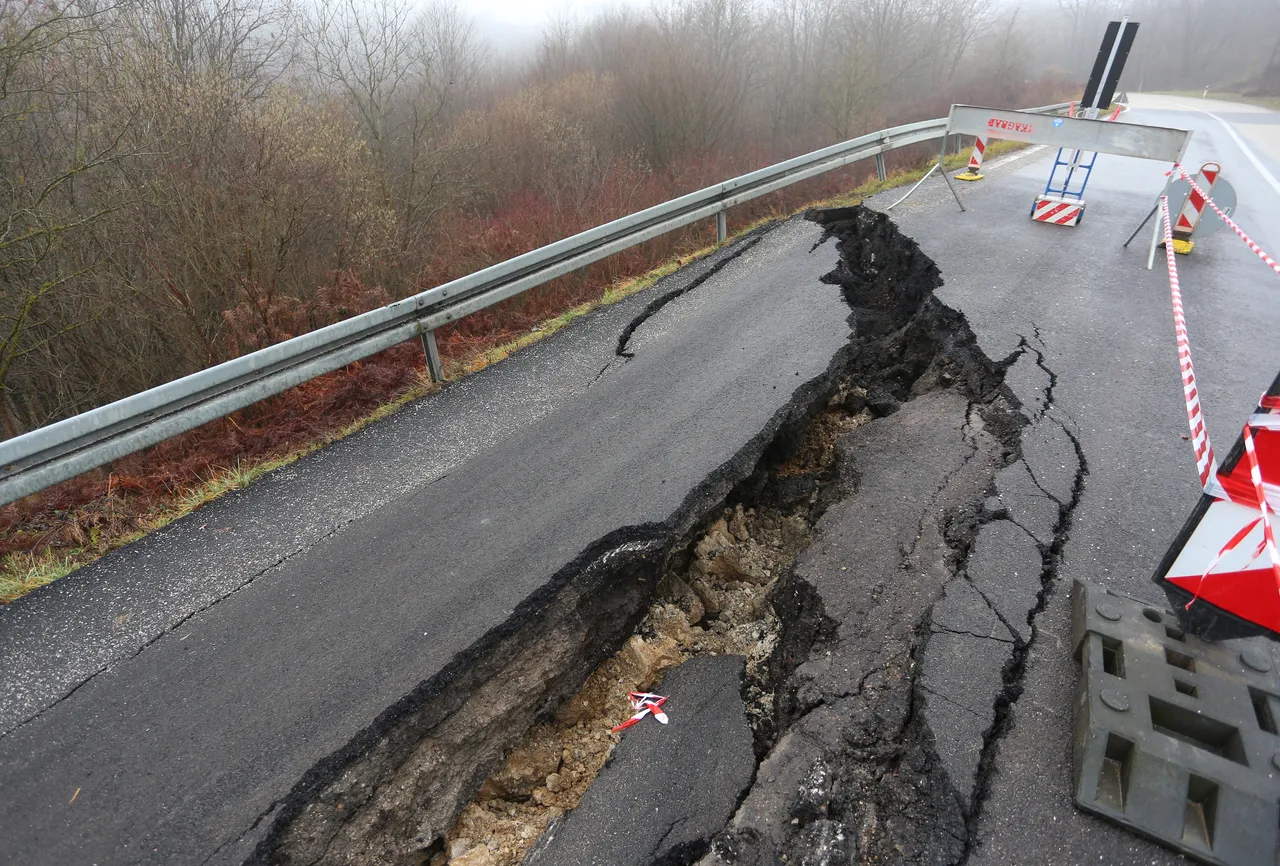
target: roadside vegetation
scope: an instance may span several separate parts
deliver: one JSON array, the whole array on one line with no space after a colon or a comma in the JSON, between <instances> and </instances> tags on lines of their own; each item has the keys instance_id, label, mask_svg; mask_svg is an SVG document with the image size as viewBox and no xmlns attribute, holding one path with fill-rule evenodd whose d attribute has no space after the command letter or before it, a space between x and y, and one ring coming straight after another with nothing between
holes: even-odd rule
<instances>
[{"instance_id":1,"label":"roadside vegetation","mask_svg":"<svg viewBox=\"0 0 1280 866\"><path fill-rule=\"evenodd\" d=\"M993 0L677 0L642 11L618 9L585 21L556 20L530 55L515 60L486 48L457 7L400 0L296 4L287 0L74 0L64 3L0 3L0 428L6 438L403 297L630 212L790 156L886 126L943 114L952 101L1015 107L1075 96L1107 9L1011 11ZM10 600L432 390L418 346L407 343L0 510L0 601ZM710 223L671 233L439 330L447 377L463 376L551 333L577 316L646 285L715 242ZM738 207L729 216L734 230L823 199L849 200L879 190L864 163ZM1080 35L1067 64L1045 68L1034 48L1047 20L1068 20ZM931 147L888 154L892 183L909 182Z\"/></svg>"}]
</instances>

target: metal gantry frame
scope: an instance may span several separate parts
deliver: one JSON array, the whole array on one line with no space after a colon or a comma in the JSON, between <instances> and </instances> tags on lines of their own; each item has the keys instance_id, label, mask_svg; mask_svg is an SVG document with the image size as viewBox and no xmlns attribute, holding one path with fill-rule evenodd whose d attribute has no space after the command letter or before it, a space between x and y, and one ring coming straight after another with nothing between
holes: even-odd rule
<instances>
[{"instance_id":1,"label":"metal gantry frame","mask_svg":"<svg viewBox=\"0 0 1280 866\"><path fill-rule=\"evenodd\" d=\"M192 429L408 340L420 339L432 378L441 382L443 374L434 329L626 249L695 222L715 217L718 242L727 239L726 210L736 205L864 159L875 158L878 177L885 178L883 153L947 136L948 118L936 118L878 131L739 176L580 233L388 305L234 359L0 443L0 506ZM1038 113L1062 111L1066 102L1029 110Z\"/></svg>"},{"instance_id":2,"label":"metal gantry frame","mask_svg":"<svg viewBox=\"0 0 1280 866\"><path fill-rule=\"evenodd\" d=\"M1192 136L1189 130L1070 117L1053 117L1047 125L1041 119L1047 109L1020 111L957 104L951 107L946 134L981 136L992 139L1003 139L1096 153L1100 152L1130 157L1180 163ZM946 137L935 164L909 191L886 209L892 209L906 199L932 174L942 168L946 150ZM966 210L949 175L944 170L943 175L962 212ZM1053 107L1059 110L1066 108L1068 104Z\"/></svg>"}]
</instances>

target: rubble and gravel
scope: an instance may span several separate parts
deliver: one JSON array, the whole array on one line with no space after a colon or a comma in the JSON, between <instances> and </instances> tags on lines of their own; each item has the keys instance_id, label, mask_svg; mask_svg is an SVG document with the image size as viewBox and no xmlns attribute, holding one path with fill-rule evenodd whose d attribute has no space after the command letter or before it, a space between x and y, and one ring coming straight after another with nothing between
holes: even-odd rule
<instances>
[{"instance_id":1,"label":"rubble and gravel","mask_svg":"<svg viewBox=\"0 0 1280 866\"><path fill-rule=\"evenodd\" d=\"M625 697L629 691L654 689L665 672L694 657L731 655L743 659L746 712L755 731L772 723L773 714L770 664L776 653L780 622L768 598L777 581L809 541L812 532L806 519L770 508L746 508L740 503L724 509L672 563L659 586L656 599L639 627L619 652L594 670L582 689L556 711L552 720L536 726L508 756L505 765L485 782L447 835L444 849L428 862L508 866L519 862L549 823L575 807L624 734L609 731L633 712ZM816 447L804 452L803 465L821 469ZM855 426L858 422L846 416L843 421L827 420L823 427ZM801 471L798 464L788 466L793 476Z\"/></svg>"}]
</instances>

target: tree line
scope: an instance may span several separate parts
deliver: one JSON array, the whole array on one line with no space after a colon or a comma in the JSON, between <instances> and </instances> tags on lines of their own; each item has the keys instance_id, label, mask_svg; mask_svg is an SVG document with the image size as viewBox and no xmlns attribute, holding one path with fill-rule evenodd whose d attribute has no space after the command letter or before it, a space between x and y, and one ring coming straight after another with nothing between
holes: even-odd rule
<instances>
[{"instance_id":1,"label":"tree line","mask_svg":"<svg viewBox=\"0 0 1280 866\"><path fill-rule=\"evenodd\" d=\"M1016 8L994 0L677 0L549 24L532 55L516 63L485 47L457 6L400 0L67 0L0 0L0 420L8 437L371 308L633 210L764 164L887 125L939 114L953 101L1006 105L1050 100L1081 83L1106 21L1124 4L1144 23L1127 78L1150 88L1247 79L1275 62L1275 0L1154 0L1125 4L1095 0L1050 0ZM569 283L508 310L522 326L582 294ZM456 339L503 325L500 312L457 327Z\"/></svg>"}]
</instances>

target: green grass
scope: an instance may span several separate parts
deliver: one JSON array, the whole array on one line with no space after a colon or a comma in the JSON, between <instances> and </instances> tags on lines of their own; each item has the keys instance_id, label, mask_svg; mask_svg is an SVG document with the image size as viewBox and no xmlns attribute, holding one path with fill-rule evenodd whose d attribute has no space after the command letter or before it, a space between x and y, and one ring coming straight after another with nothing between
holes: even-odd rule
<instances>
[{"instance_id":1,"label":"green grass","mask_svg":"<svg viewBox=\"0 0 1280 866\"><path fill-rule=\"evenodd\" d=\"M0 602L11 601L42 586L46 585L70 573L83 564L68 557L58 557L47 551L43 553L31 553L21 552L8 555L0 566Z\"/></svg>"},{"instance_id":2,"label":"green grass","mask_svg":"<svg viewBox=\"0 0 1280 866\"><path fill-rule=\"evenodd\" d=\"M58 579L199 509L204 505L232 491L243 489L263 476L389 416L408 403L438 391L440 387L424 375L409 390L344 428L285 455L254 464L238 464L218 470L210 479L157 506L138 530L110 538L91 537L85 546L60 554L18 552L0 559L0 603L5 603ZM467 359L450 361L445 373L450 380L474 373L554 334L577 319L601 307L611 305L644 290L680 268L719 249L724 244L716 244L672 258L638 277L621 280L605 288L600 297L542 322L529 333ZM929 168L896 171L885 181L874 179L840 196L807 204L791 213L815 208L850 206L880 192L916 182ZM725 245L761 226L790 215L778 213L739 228L726 240ZM987 149L987 159L1026 146L1010 141L994 141ZM968 151L944 158L947 171L967 165Z\"/></svg>"}]
</instances>

